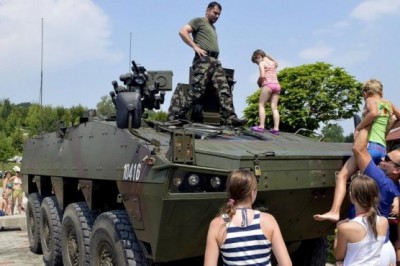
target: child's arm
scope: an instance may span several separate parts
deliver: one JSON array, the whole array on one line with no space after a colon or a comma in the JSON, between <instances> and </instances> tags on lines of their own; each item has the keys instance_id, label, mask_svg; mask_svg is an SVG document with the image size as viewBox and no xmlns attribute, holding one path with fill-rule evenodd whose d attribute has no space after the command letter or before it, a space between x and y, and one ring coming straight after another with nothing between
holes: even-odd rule
<instances>
[{"instance_id":1,"label":"child's arm","mask_svg":"<svg viewBox=\"0 0 400 266\"><path fill-rule=\"evenodd\" d=\"M398 121L400 118L400 110L389 101L391 107L391 111L392 111L389 118L389 122L387 126L386 134L390 133L389 132L392 128L396 121Z\"/></svg>"},{"instance_id":2,"label":"child's arm","mask_svg":"<svg viewBox=\"0 0 400 266\"><path fill-rule=\"evenodd\" d=\"M393 112L393 115L395 115L398 121L400 118L400 109L396 108L396 107L392 102L391 104Z\"/></svg>"},{"instance_id":3,"label":"child's arm","mask_svg":"<svg viewBox=\"0 0 400 266\"><path fill-rule=\"evenodd\" d=\"M265 72L264 68L265 66L265 62L263 61L262 60L259 64L259 77L257 83L260 86L258 87L262 87L262 83L265 77Z\"/></svg>"},{"instance_id":4,"label":"child's arm","mask_svg":"<svg viewBox=\"0 0 400 266\"><path fill-rule=\"evenodd\" d=\"M358 125L355 130L357 132L362 129L372 124L375 119L379 114L379 112L376 100L374 98L370 97L369 96L366 100L365 107L366 105L366 113L364 117Z\"/></svg>"}]
</instances>

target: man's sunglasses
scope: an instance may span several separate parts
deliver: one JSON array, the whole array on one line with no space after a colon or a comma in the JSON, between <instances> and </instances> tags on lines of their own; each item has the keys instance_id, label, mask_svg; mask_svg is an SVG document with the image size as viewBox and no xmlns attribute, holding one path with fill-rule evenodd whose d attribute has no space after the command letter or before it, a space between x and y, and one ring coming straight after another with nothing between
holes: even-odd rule
<instances>
[{"instance_id":1,"label":"man's sunglasses","mask_svg":"<svg viewBox=\"0 0 400 266\"><path fill-rule=\"evenodd\" d=\"M395 162L387 155L384 157L384 161L387 162L392 162L396 167L400 167L400 165Z\"/></svg>"}]
</instances>

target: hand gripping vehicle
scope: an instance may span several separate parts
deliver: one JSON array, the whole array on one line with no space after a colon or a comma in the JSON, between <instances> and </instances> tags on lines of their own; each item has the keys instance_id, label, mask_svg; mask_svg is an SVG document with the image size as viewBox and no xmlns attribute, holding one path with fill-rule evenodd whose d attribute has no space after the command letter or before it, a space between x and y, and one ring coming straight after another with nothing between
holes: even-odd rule
<instances>
[{"instance_id":1,"label":"hand gripping vehicle","mask_svg":"<svg viewBox=\"0 0 400 266\"><path fill-rule=\"evenodd\" d=\"M296 134L282 132L279 136L268 133L254 133L243 127L235 128L220 125L216 95L212 89L208 89L205 98L197 104L185 120L162 122L142 118L145 110L160 109L166 91L172 90L172 71L149 71L133 62L132 72L119 76L124 85L112 82L114 90L110 93L116 108L116 117L104 120L90 115L81 118L79 124L67 127L60 124L56 132L43 134L27 140L24 148L21 172L24 178L24 191L28 195L27 224L31 252L42 253L46 265L177 265L178 261L185 261L187 266L191 259L199 258L204 254L208 225L227 198L225 191L226 178L231 170L239 168L251 169L258 179L258 196L254 207L267 211L275 216L279 224L295 265L325 265L327 250L325 237L333 232L333 224L328 222L317 222L312 219L313 214L328 210L332 201L335 182L335 174L351 154L351 144L321 142ZM191 85L179 83L174 93L178 102L183 99ZM234 83L232 70L227 69L226 73L231 88ZM199 260L194 265L203 263Z\"/></svg>"}]
</instances>

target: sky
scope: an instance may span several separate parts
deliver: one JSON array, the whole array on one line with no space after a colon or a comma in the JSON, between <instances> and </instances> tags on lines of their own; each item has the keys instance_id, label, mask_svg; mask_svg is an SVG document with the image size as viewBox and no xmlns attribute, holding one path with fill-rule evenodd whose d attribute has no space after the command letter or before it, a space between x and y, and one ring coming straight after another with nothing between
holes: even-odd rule
<instances>
[{"instance_id":1,"label":"sky","mask_svg":"<svg viewBox=\"0 0 400 266\"><path fill-rule=\"evenodd\" d=\"M80 104L89 108L96 108L97 103L112 90L111 81L119 79L120 74L129 72L130 58L150 70L169 70L173 72L173 89L179 83L188 83L189 69L195 52L181 40L178 34L181 27L194 17L203 17L209 1L197 0L33 0L0 0L0 99L8 99L13 103L32 102L69 108ZM250 59L255 49L263 49L280 63L278 70L321 61L343 68L358 81L363 82L370 78L380 79L384 87L384 97L392 101L396 106L400 106L400 95L398 87L400 66L400 0L353 0L331 1L309 0L253 0L249 1L221 0L222 13L216 24L220 49L220 57L223 67L235 70L234 104L238 115L242 117L246 104L246 98L257 90L258 67ZM353 131L353 123L351 119L343 121L331 121L341 125L346 135ZM168 92L162 110L167 111L172 93Z\"/></svg>"}]
</instances>

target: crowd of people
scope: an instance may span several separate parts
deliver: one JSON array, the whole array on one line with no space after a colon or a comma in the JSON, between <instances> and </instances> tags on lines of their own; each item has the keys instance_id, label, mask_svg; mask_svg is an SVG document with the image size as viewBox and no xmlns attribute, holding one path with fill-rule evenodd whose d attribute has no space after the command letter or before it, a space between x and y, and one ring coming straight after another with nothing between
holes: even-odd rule
<instances>
[{"instance_id":1,"label":"crowd of people","mask_svg":"<svg viewBox=\"0 0 400 266\"><path fill-rule=\"evenodd\" d=\"M334 247L337 265L396 265L396 256L394 247L389 238L388 216L392 213L399 213L399 210L392 211L392 205L400 195L400 149L386 153L386 136L395 121L400 119L400 111L390 101L383 99L383 87L381 82L375 79L370 79L362 87L365 104L363 118L355 129L354 135L353 154L344 165L336 179L336 186L331 210L326 213L313 215L316 221L331 221L337 223L337 232ZM253 173L247 170L237 169L229 175L226 186L228 200L216 217L211 222L208 231L204 265L217 265L220 253L225 265L270 265L272 252L279 265L292 265L278 224L272 215L252 209L257 193L257 183ZM187 97L180 106L175 106L173 98L167 114L170 120L184 118L186 114L205 93L205 88L211 83L218 96L222 124L234 126L244 126L248 120L238 118L234 109L231 90L226 79L221 63L218 59L219 49L215 25L223 9L218 2L211 2L207 7L205 16L193 19L180 30L179 34L184 42L194 50L194 58L192 64L193 75ZM262 50L257 49L251 57L251 61L259 66L259 76L257 83L260 88L259 107L259 125L251 127L252 131L265 133L265 106L268 101L272 109L273 127L268 133L279 135L279 113L277 108L281 89L277 76L278 62ZM346 181L353 176L349 189L349 196L352 206L347 219L340 221L340 209L346 194ZM395 245L396 249L400 249L400 241L396 240Z\"/></svg>"},{"instance_id":2,"label":"crowd of people","mask_svg":"<svg viewBox=\"0 0 400 266\"><path fill-rule=\"evenodd\" d=\"M4 172L3 177L3 187L2 185L3 191L2 196L0 200L0 216L17 214L21 214L23 210L22 204L23 196L22 183L21 174L19 166L14 166L11 172L8 170ZM14 210L17 209L17 212Z\"/></svg>"}]
</instances>

